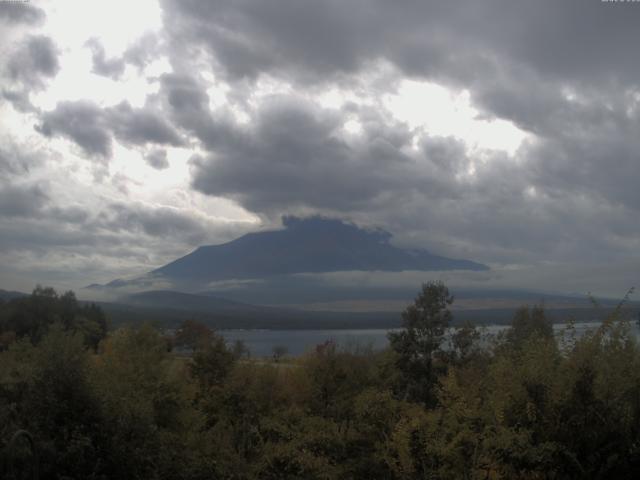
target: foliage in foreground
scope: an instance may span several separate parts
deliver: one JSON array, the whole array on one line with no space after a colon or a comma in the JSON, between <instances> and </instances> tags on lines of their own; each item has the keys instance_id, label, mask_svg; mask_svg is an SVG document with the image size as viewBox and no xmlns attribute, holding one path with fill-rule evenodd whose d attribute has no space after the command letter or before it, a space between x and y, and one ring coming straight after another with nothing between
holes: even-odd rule
<instances>
[{"instance_id":1,"label":"foliage in foreground","mask_svg":"<svg viewBox=\"0 0 640 480\"><path fill-rule=\"evenodd\" d=\"M96 352L85 331L57 317L39 334L17 336L0 355L0 467L5 479L29 467L29 451L9 453L8 442L17 430L28 430L36 441L42 478L224 479L446 479L635 478L640 472L640 351L621 309L616 309L597 330L578 338L570 326L556 339L541 307L520 309L509 331L490 342L469 324L446 338L451 298L443 284L427 284L403 316L405 329L390 338L390 348L382 353L363 349L345 350L328 341L299 358L268 362L242 359L242 348L229 349L219 336L187 322L177 335L177 342L194 350L190 358L171 353L164 335L148 326L118 329L102 340Z\"/></svg>"}]
</instances>

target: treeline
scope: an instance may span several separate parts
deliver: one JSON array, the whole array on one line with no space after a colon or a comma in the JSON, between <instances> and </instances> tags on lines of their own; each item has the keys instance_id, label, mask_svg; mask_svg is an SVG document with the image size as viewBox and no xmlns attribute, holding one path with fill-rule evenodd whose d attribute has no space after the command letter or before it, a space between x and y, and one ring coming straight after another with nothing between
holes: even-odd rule
<instances>
[{"instance_id":1,"label":"treeline","mask_svg":"<svg viewBox=\"0 0 640 480\"><path fill-rule=\"evenodd\" d=\"M0 327L9 340L0 354L0 453L2 478L21 478L37 466L42 478L87 479L449 479L636 478L640 471L640 350L621 307L610 313L597 330L578 337L570 326L557 339L542 307L522 308L516 314L508 331L489 342L471 324L458 328L452 338L446 337L452 299L445 285L429 282L403 314L403 329L390 337L390 348L379 353L362 348L345 350L329 341L300 357L277 363L247 359L240 344L230 348L219 335L196 323L187 321L171 339L149 326L117 329L95 343L94 328L85 328L87 313L82 306L70 317L55 292L45 295L53 311L35 310L48 319L39 326L16 330L16 305L3 304ZM171 352L172 344L194 351L191 356L178 356ZM43 297L43 289L31 296ZM40 297L28 301L40 305Z\"/></svg>"},{"instance_id":2,"label":"treeline","mask_svg":"<svg viewBox=\"0 0 640 480\"><path fill-rule=\"evenodd\" d=\"M27 339L34 344L38 343L52 325L58 324L67 331L80 333L88 347L96 349L99 343L107 334L107 319L101 308L94 304L80 304L72 290L60 295L52 288L37 286L30 296L20 297L5 301L0 298L0 351L4 350L17 339Z\"/></svg>"}]
</instances>

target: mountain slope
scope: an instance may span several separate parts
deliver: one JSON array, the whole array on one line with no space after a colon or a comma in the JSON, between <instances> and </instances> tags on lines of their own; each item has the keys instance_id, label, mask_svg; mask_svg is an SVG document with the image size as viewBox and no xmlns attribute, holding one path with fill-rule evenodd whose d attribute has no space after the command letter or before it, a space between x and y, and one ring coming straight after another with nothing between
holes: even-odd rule
<instances>
[{"instance_id":1,"label":"mountain slope","mask_svg":"<svg viewBox=\"0 0 640 480\"><path fill-rule=\"evenodd\" d=\"M25 297L29 295L29 294L21 292L13 291L9 291L1 289L0 290L0 299L7 301L12 299Z\"/></svg>"},{"instance_id":2,"label":"mountain slope","mask_svg":"<svg viewBox=\"0 0 640 480\"><path fill-rule=\"evenodd\" d=\"M452 259L436 255L422 249L411 250L398 248L390 244L391 235L381 230L365 230L344 222L317 217L302 219L286 217L284 230L251 233L222 245L204 246L187 255L151 272L169 279L194 282L205 282L234 279L249 279L301 273L314 273L347 271L454 270L488 270L485 265L466 260Z\"/></svg>"}]
</instances>

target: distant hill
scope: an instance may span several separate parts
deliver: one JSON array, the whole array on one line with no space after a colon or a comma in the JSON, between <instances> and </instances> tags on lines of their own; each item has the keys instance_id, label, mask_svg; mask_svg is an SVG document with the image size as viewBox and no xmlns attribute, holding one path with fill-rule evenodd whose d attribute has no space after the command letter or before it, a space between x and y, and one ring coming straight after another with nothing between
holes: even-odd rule
<instances>
[{"instance_id":1,"label":"distant hill","mask_svg":"<svg viewBox=\"0 0 640 480\"><path fill-rule=\"evenodd\" d=\"M19 298L28 296L29 294L21 292L15 291L9 291L1 289L0 290L0 299L7 301L15 298Z\"/></svg>"},{"instance_id":2,"label":"distant hill","mask_svg":"<svg viewBox=\"0 0 640 480\"><path fill-rule=\"evenodd\" d=\"M157 275L174 280L206 282L235 279L251 279L300 273L316 273L346 271L460 270L488 270L487 266L468 260L453 259L435 255L424 249L401 249L390 244L391 234L381 230L367 230L342 221L316 217L304 219L285 217L284 221L285 229L281 230L251 233L225 244L201 247L189 254L153 271L151 275Z\"/></svg>"},{"instance_id":3,"label":"distant hill","mask_svg":"<svg viewBox=\"0 0 640 480\"><path fill-rule=\"evenodd\" d=\"M226 290L219 290L221 284L228 283L248 294L241 299L230 298L237 301L252 303L290 303L306 296L322 293L314 280L301 280L299 274L317 274L337 272L383 272L459 270L478 271L488 270L487 266L470 260L454 259L436 255L424 249L403 249L390 244L391 234L379 229L365 229L344 221L319 217L304 218L283 217L284 229L251 233L224 244L203 246L188 254L150 272L131 279L116 279L104 285L93 284L84 288L95 295L103 293L103 298L115 298L128 293L155 290L169 290L194 293L213 291L214 296L227 297ZM280 297L290 290L297 292L282 301Z\"/></svg>"},{"instance_id":4,"label":"distant hill","mask_svg":"<svg viewBox=\"0 0 640 480\"><path fill-rule=\"evenodd\" d=\"M133 318L175 324L179 319L198 318L218 328L366 328L399 326L401 311L412 302L420 287L420 282L439 276L439 273L422 276L422 272L451 270L484 271L489 267L473 261L443 257L422 249L399 248L391 243L391 234L380 229L366 229L343 221L318 217L305 218L284 217L284 229L251 233L224 244L200 247L191 253L143 275L129 279L116 279L104 285L89 285L81 295L82 299L101 300L115 321ZM455 301L453 307L456 321L472 320L481 323L506 323L520 305L542 304L559 320L571 315L580 320L592 319L599 314L594 311L588 298L582 295L562 295L513 289L476 288L451 288ZM398 275L388 275L380 281L383 272L405 272L417 281L409 283ZM616 300L601 300L605 311L618 304ZM638 304L630 305L637 313ZM338 275L323 274L345 272Z\"/></svg>"},{"instance_id":5,"label":"distant hill","mask_svg":"<svg viewBox=\"0 0 640 480\"><path fill-rule=\"evenodd\" d=\"M168 328L176 328L184 319L194 319L205 323L214 328L223 329L267 328L272 329L329 329L388 328L400 326L400 315L396 312L313 312L287 308L282 308L253 305L200 295L169 291L149 291L123 297L116 302L98 302L107 315L113 328L123 324L137 324L149 322Z\"/></svg>"},{"instance_id":6,"label":"distant hill","mask_svg":"<svg viewBox=\"0 0 640 480\"><path fill-rule=\"evenodd\" d=\"M401 311L412 302L399 303L396 309L383 311L361 311L311 310L280 306L274 307L247 304L209 296L169 291L149 291L124 297L117 303L100 302L100 305L108 315L112 326L150 322L169 328L175 328L184 319L194 319L219 329L347 329L398 328L401 324ZM453 325L459 325L467 321L480 325L509 324L516 309L521 305L538 303L542 299L550 302L545 309L552 322L565 322L570 318L579 321L591 321L598 320L611 311L615 304L612 300L603 302L603 311L595 310L585 302L573 297L550 296L546 297L530 292L498 291L494 292L485 291L485 295L498 295L498 299L480 296L482 292L473 292L468 295L462 290L458 302L465 303L471 301L465 308L457 309L455 301L453 307ZM630 318L636 318L640 305L633 303L626 309ZM511 304L504 304L504 299L514 300Z\"/></svg>"},{"instance_id":7,"label":"distant hill","mask_svg":"<svg viewBox=\"0 0 640 480\"><path fill-rule=\"evenodd\" d=\"M137 293L126 296L121 299L121 303L132 305L160 308L168 308L187 311L202 311L219 313L226 312L235 312L252 313L263 312L265 308L210 296L198 295L180 292L164 290L156 290Z\"/></svg>"}]
</instances>

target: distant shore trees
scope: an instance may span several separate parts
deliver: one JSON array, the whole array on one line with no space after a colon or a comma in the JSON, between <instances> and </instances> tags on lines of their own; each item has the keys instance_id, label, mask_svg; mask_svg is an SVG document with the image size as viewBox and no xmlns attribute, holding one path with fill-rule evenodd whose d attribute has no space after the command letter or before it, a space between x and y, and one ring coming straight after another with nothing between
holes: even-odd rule
<instances>
[{"instance_id":1,"label":"distant shore trees","mask_svg":"<svg viewBox=\"0 0 640 480\"><path fill-rule=\"evenodd\" d=\"M27 338L32 342L37 343L54 324L60 324L63 329L81 334L86 345L96 349L100 341L106 336L108 328L106 316L100 307L92 303L82 303L77 300L75 295L71 290L60 295L52 288L37 286L29 296L12 299L0 305L0 349L6 348L11 340Z\"/></svg>"}]
</instances>

